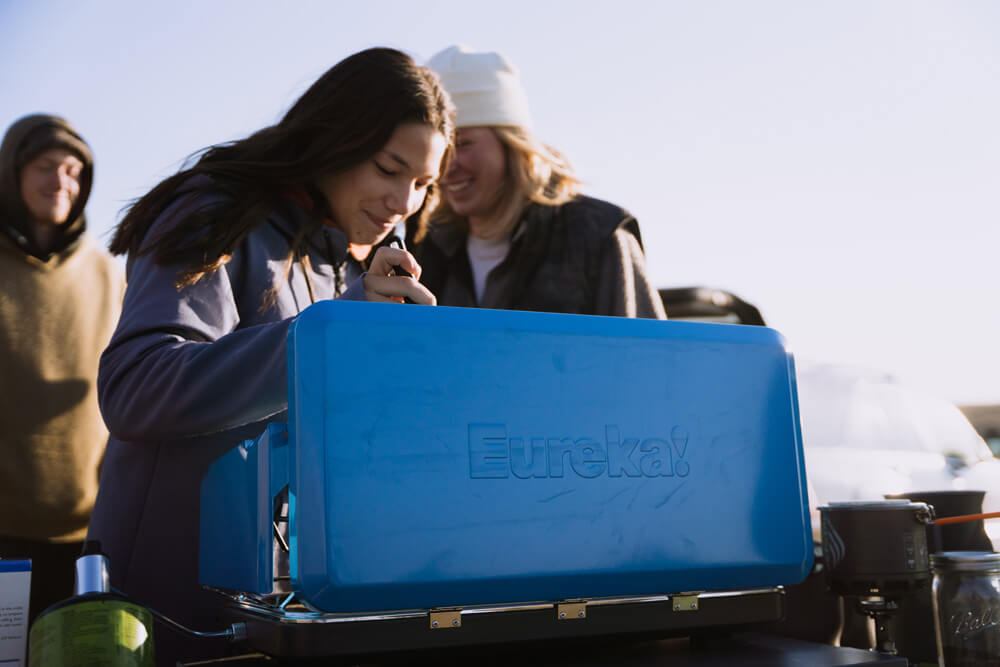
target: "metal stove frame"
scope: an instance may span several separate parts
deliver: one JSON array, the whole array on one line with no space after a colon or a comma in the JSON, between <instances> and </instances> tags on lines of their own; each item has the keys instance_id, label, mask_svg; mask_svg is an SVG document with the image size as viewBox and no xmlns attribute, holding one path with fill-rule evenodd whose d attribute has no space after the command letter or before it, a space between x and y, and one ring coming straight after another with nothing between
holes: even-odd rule
<instances>
[{"instance_id":1,"label":"metal stove frame","mask_svg":"<svg viewBox=\"0 0 1000 667\"><path fill-rule=\"evenodd\" d=\"M264 596L212 589L226 598L222 619L227 623L242 623L246 629L246 644L254 650L279 658L345 657L526 642L622 635L645 636L674 636L742 629L755 624L780 620L784 613L784 589L780 587L720 592L695 592L649 596L530 602L514 604L372 612L364 614L327 613L317 610L294 594Z\"/></svg>"}]
</instances>

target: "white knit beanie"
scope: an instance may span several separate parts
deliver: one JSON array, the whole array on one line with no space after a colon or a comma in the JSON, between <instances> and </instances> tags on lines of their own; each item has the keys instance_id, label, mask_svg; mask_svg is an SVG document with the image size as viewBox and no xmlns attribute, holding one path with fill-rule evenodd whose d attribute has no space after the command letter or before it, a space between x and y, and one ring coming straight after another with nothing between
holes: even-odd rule
<instances>
[{"instance_id":1,"label":"white knit beanie","mask_svg":"<svg viewBox=\"0 0 1000 667\"><path fill-rule=\"evenodd\" d=\"M531 127L526 94L521 85L517 71L503 56L495 52L474 52L463 46L451 46L434 55L426 65L437 74L457 109L457 127L500 125Z\"/></svg>"}]
</instances>

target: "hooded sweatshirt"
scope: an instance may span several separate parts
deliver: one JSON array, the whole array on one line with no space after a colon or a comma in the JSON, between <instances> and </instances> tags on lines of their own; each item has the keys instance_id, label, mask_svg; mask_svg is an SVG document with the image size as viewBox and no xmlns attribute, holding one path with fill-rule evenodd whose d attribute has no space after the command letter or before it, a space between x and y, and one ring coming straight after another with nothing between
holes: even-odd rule
<instances>
[{"instance_id":1,"label":"hooded sweatshirt","mask_svg":"<svg viewBox=\"0 0 1000 667\"><path fill-rule=\"evenodd\" d=\"M93 161L89 147L65 120L52 116L33 114L12 124L0 145L0 375L0 521L0 536L62 542L83 540L97 491L98 471L108 436L95 398L99 357L110 339L119 315L124 291L123 269L86 232L84 210L92 185ZM85 164L80 176L80 192L66 222L60 226L50 248L38 248L30 231L34 222L21 196L20 171L26 163L49 148L71 149Z\"/></svg>"}]
</instances>

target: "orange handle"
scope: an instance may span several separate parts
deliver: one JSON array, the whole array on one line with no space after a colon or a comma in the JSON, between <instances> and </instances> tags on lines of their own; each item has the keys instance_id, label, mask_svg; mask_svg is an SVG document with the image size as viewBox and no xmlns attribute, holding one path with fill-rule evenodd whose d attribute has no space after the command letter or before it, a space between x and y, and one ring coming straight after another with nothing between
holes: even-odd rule
<instances>
[{"instance_id":1,"label":"orange handle","mask_svg":"<svg viewBox=\"0 0 1000 667\"><path fill-rule=\"evenodd\" d=\"M982 513L976 514L955 516L935 519L933 524L940 525L944 525L967 522L985 519L1000 518L1000 512L992 512L988 513Z\"/></svg>"}]
</instances>

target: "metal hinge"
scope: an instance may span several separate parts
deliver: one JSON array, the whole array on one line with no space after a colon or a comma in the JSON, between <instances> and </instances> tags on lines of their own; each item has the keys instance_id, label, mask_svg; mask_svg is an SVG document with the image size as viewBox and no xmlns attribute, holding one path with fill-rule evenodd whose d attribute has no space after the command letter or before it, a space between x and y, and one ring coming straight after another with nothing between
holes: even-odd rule
<instances>
[{"instance_id":1,"label":"metal hinge","mask_svg":"<svg viewBox=\"0 0 1000 667\"><path fill-rule=\"evenodd\" d=\"M699 603L698 594L693 595L678 595L672 597L673 607L673 611L698 611L699 607Z\"/></svg>"},{"instance_id":2,"label":"metal hinge","mask_svg":"<svg viewBox=\"0 0 1000 667\"><path fill-rule=\"evenodd\" d=\"M557 605L557 620L567 620L582 619L586 618L586 612L587 602L583 602L561 603Z\"/></svg>"},{"instance_id":3,"label":"metal hinge","mask_svg":"<svg viewBox=\"0 0 1000 667\"><path fill-rule=\"evenodd\" d=\"M450 609L452 610L434 611L430 612L429 616L430 626L431 629L437 629L456 628L461 627L461 609Z\"/></svg>"}]
</instances>

